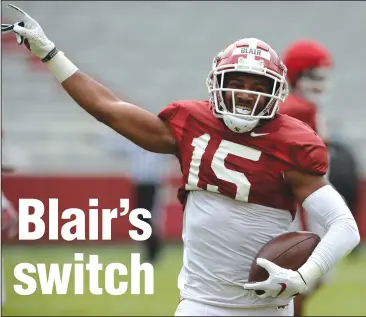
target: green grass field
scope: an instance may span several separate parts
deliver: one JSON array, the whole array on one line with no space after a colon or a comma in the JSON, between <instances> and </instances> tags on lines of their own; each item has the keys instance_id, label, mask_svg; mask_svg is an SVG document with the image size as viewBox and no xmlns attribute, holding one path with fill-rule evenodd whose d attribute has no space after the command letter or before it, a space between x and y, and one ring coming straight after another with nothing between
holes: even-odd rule
<instances>
[{"instance_id":1,"label":"green grass field","mask_svg":"<svg viewBox=\"0 0 366 317\"><path fill-rule=\"evenodd\" d=\"M106 294L96 296L87 292L85 295L43 295L39 292L29 296L20 296L15 293L12 286L18 283L13 276L13 269L15 265L22 262L37 263L74 263L74 253L83 252L86 259L88 254L98 254L100 262L107 264L113 262L121 262L128 266L131 252L138 252L139 249L125 246L71 247L15 247L5 246L3 250L7 301L3 311L3 316L145 316L164 315L173 316L176 308L179 296L177 288L177 277L181 263L181 246L170 246L166 248L162 259L155 267L155 295L131 295L129 289L126 294L119 296L113 296ZM339 265L331 282L317 293L307 307L307 315L360 316L366 316L366 254L362 254L358 258L345 260ZM100 286L104 285L102 275L100 275ZM73 290L73 280L68 289ZM88 284L86 281L85 286L88 292Z\"/></svg>"}]
</instances>

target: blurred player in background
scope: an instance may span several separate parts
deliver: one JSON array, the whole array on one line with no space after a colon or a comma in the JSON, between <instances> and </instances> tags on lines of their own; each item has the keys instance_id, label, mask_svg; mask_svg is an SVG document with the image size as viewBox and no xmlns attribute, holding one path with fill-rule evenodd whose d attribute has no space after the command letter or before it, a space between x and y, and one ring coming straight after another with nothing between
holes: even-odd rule
<instances>
[{"instance_id":1,"label":"blurred player in background","mask_svg":"<svg viewBox=\"0 0 366 317\"><path fill-rule=\"evenodd\" d=\"M355 214L358 188L357 165L355 159L349 149L343 143L338 140L332 140L331 135L327 130L322 111L322 107L326 99L333 63L331 53L321 44L312 40L300 40L291 44L285 51L283 59L288 71L288 80L291 92L287 99L280 107L280 113L289 115L304 122L320 135L326 144L329 152L330 163L330 167L328 175L329 180L333 185L345 199L351 211ZM316 233L322 238L327 230L318 224L316 219L299 205L299 210L291 228L293 230L308 230ZM322 283L329 279L330 275L328 274L321 279L305 294L300 295L295 298L295 316L303 316L305 300L319 288Z\"/></svg>"},{"instance_id":2,"label":"blurred player in background","mask_svg":"<svg viewBox=\"0 0 366 317\"><path fill-rule=\"evenodd\" d=\"M13 205L6 197L2 190L1 197L1 219L2 233L6 234L9 239L13 238L17 235L18 231L18 214ZM3 259L2 257L1 268L1 275L2 273L1 282L1 294L2 306L4 306L6 300L5 293L5 280L3 264ZM1 174L14 172L14 167L9 164L4 164L2 161L1 170ZM4 134L2 129L1 132L1 140L3 141ZM1 159L4 160L4 156L3 155Z\"/></svg>"},{"instance_id":3,"label":"blurred player in background","mask_svg":"<svg viewBox=\"0 0 366 317\"><path fill-rule=\"evenodd\" d=\"M2 225L2 230L9 238L13 238L17 235L18 231L18 216L16 211L13 205L5 196L2 191L1 202L2 217L1 221ZM1 294L2 306L4 306L6 301L5 290L5 278L3 264L3 260L2 258L1 268L2 272L1 283ZM12 168L8 166L2 166L2 173L12 172Z\"/></svg>"},{"instance_id":4,"label":"blurred player in background","mask_svg":"<svg viewBox=\"0 0 366 317\"><path fill-rule=\"evenodd\" d=\"M184 207L183 239L184 247L182 268L178 280L181 298L175 316L293 316L293 297L306 291L308 287L323 275L359 243L360 237L355 220L342 198L324 179L328 166L328 155L324 143L309 127L291 117L278 114L278 106L287 96L286 68L276 52L266 42L253 38L245 38L232 43L216 55L207 77L210 100L181 100L170 103L157 116L137 106L121 100L107 88L78 69L47 37L37 21L18 8L10 6L18 16L18 23L2 26L3 32L15 32L18 43L27 45L30 51L41 59L69 95L84 109L96 118L144 149L152 152L176 155L181 167L182 181L178 196ZM304 265L296 271L282 268L265 259L257 259L257 264L267 270L269 276L267 281L248 283L249 270L254 259L261 247L269 241L288 230L296 210L296 200L319 217L327 232ZM263 290L259 296L254 290Z\"/></svg>"},{"instance_id":5,"label":"blurred player in background","mask_svg":"<svg viewBox=\"0 0 366 317\"><path fill-rule=\"evenodd\" d=\"M303 40L292 43L285 51L283 56L283 60L287 68L287 79L289 83L290 93L287 99L280 107L280 112L296 118L304 122L320 135L325 140L327 133L324 120L321 111L321 106L326 98L326 90L329 83L330 75L333 65L332 57L327 49L317 42L310 40Z\"/></svg>"},{"instance_id":6,"label":"blurred player in background","mask_svg":"<svg viewBox=\"0 0 366 317\"><path fill-rule=\"evenodd\" d=\"M143 242L145 247L145 261L151 263L155 263L158 259L163 246L163 233L164 215L161 191L167 161L166 156L159 154L147 151L138 146L127 139L121 138L118 134L114 133L104 138L102 144L103 149L114 155L128 160L130 168L128 173L132 180L133 184L134 205L129 208L144 208L151 212L152 218L143 220L152 226L152 234L150 238Z\"/></svg>"},{"instance_id":7,"label":"blurred player in background","mask_svg":"<svg viewBox=\"0 0 366 317\"><path fill-rule=\"evenodd\" d=\"M17 232L17 228L18 218L17 213L13 205L6 197L2 191L1 203L2 207L2 230L6 233L9 238L12 238L16 236Z\"/></svg>"}]
</instances>

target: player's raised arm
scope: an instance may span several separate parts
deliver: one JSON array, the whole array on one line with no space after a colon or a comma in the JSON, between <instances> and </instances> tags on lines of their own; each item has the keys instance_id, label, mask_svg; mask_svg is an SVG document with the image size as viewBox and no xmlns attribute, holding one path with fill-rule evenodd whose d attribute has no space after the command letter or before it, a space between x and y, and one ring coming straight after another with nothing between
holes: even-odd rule
<instances>
[{"instance_id":1,"label":"player's raised arm","mask_svg":"<svg viewBox=\"0 0 366 317\"><path fill-rule=\"evenodd\" d=\"M54 43L47 38L44 32L38 23L26 13L13 5L8 6L16 11L19 17L19 22L13 25L2 25L2 33L15 32L18 45L24 44L31 52L42 60L48 67L51 72L62 85L65 90L80 106L98 120L106 124L117 132L143 148L152 152L165 153L176 153L176 147L175 139L169 127L158 117L152 113L134 105L121 100L107 88L79 70L62 52L58 51Z\"/></svg>"},{"instance_id":2,"label":"player's raised arm","mask_svg":"<svg viewBox=\"0 0 366 317\"><path fill-rule=\"evenodd\" d=\"M152 152L165 153L175 153L176 149L175 139L170 129L159 117L148 111L130 103L124 102L114 95L110 90L80 71L79 70L62 82L62 86L73 99L84 109L98 120L104 123L122 135L143 148ZM68 63L72 63L66 57L62 56L56 56L48 62L53 73L58 73L52 69L52 63L57 63L60 57L60 64L64 64L67 68ZM55 68L60 67L57 64ZM62 71L63 66L59 69Z\"/></svg>"}]
</instances>

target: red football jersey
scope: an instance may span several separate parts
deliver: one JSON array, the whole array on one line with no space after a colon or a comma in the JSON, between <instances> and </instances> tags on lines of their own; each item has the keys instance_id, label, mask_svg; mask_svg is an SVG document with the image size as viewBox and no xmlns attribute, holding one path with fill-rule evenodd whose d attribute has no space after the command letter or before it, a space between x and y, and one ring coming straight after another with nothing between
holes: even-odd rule
<instances>
[{"instance_id":1,"label":"red football jersey","mask_svg":"<svg viewBox=\"0 0 366 317\"><path fill-rule=\"evenodd\" d=\"M315 131L318 132L317 119L317 108L314 104L309 102L306 100L299 97L294 94L290 94L287 98L284 103L281 104L278 111L282 114L286 114L299 120L305 123L309 126Z\"/></svg>"},{"instance_id":2,"label":"red football jersey","mask_svg":"<svg viewBox=\"0 0 366 317\"><path fill-rule=\"evenodd\" d=\"M320 124L318 109L316 105L300 97L295 94L290 94L287 98L285 102L281 104L279 108L279 112L300 120L305 123L309 126L320 135L323 139L326 138L325 127ZM309 230L307 215L303 209L300 205L298 211L299 211L301 230Z\"/></svg>"},{"instance_id":3,"label":"red football jersey","mask_svg":"<svg viewBox=\"0 0 366 317\"><path fill-rule=\"evenodd\" d=\"M288 210L294 215L295 211L295 201L289 186L284 180L283 171L295 169L323 175L327 172L328 164L327 151L324 144L314 131L305 124L286 115L277 115L274 119L259 127L250 133L241 134L235 133L228 129L223 122L214 116L208 101L178 101L169 105L159 113L159 117L164 121L168 122L175 136L179 150L178 156L183 176L181 188L178 193L179 200L184 204L189 190L206 190L219 193L238 200L270 207Z\"/></svg>"}]
</instances>

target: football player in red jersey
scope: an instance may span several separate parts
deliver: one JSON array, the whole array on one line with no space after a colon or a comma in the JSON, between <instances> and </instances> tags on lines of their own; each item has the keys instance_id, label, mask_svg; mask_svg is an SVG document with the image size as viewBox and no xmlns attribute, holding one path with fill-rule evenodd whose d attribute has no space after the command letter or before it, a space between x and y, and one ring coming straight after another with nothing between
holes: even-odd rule
<instances>
[{"instance_id":1,"label":"football player in red jersey","mask_svg":"<svg viewBox=\"0 0 366 317\"><path fill-rule=\"evenodd\" d=\"M8 238L13 238L17 235L18 231L18 214L14 206L5 196L2 191L1 198L1 223L2 231L6 234ZM2 276L1 281L1 299L2 307L6 304L5 287L5 278L3 262L3 257L1 263L1 272ZM2 174L6 173L10 173L14 170L12 166L6 165L2 165L1 170ZM1 130L1 138L3 137L3 133Z\"/></svg>"},{"instance_id":2,"label":"football player in red jersey","mask_svg":"<svg viewBox=\"0 0 366 317\"><path fill-rule=\"evenodd\" d=\"M291 44L284 52L283 61L287 68L287 77L291 92L287 99L280 107L280 113L286 114L296 118L306 123L324 139L326 138L326 134L325 129L319 108L324 101L331 71L333 66L333 61L330 52L321 44L312 40L299 40Z\"/></svg>"},{"instance_id":3,"label":"football player in red jersey","mask_svg":"<svg viewBox=\"0 0 366 317\"><path fill-rule=\"evenodd\" d=\"M354 212L357 195L358 177L355 168L357 165L351 153L340 143L329 140L320 109L324 101L331 71L333 66L333 62L331 54L324 45L313 40L306 39L293 42L289 46L284 52L283 59L288 71L287 76L291 92L287 99L280 107L280 113L285 114L303 121L321 136L330 151L330 173L329 177L332 184L340 193L345 199L352 212ZM325 235L325 229L318 224L316 217L312 217L300 206L291 229L296 230L308 230L316 233L320 236ZM300 295L295 298L295 315L300 316L304 314L304 308L307 298L314 293L325 282L331 277L329 273L320 279L305 293ZM336 163L341 156L342 158L341 165Z\"/></svg>"},{"instance_id":4,"label":"football player in red jersey","mask_svg":"<svg viewBox=\"0 0 366 317\"><path fill-rule=\"evenodd\" d=\"M2 214L1 216L2 230L7 234L8 238L13 238L17 235L18 231L18 215L13 205L5 196L2 191L1 202L1 208ZM1 299L2 307L6 304L5 288L5 277L3 263L3 259L2 257L1 268L2 275L1 282Z\"/></svg>"},{"instance_id":5,"label":"football player in red jersey","mask_svg":"<svg viewBox=\"0 0 366 317\"><path fill-rule=\"evenodd\" d=\"M68 94L84 109L96 118L146 150L177 155L183 175L178 197L184 206L183 240L184 244L183 266L178 279L178 285L182 299L178 305L175 316L236 316L273 315L288 316L293 315L293 295L307 291L307 287L326 272L359 243L360 238L355 220L341 197L324 179L328 166L327 152L323 142L310 128L296 119L278 114L278 103L284 100L287 94L286 69L276 52L267 44L254 38L239 40L225 48L215 59L207 81L210 97L209 101L184 100L173 102L162 110L158 116L116 97L111 91L82 72L49 40L37 22L21 10L11 6L19 15L19 20L25 23L3 26L5 32L11 30L16 33L18 43L25 42L31 51L43 61ZM260 248L273 238L287 231L294 215L296 200L301 202L307 209L316 214L327 229L327 233L304 265L298 271L286 270L262 258L257 263L269 271L269 278L265 282L247 283L250 265ZM257 288L265 291L262 295L256 295ZM285 291L281 292L281 283L285 284Z\"/></svg>"}]
</instances>

